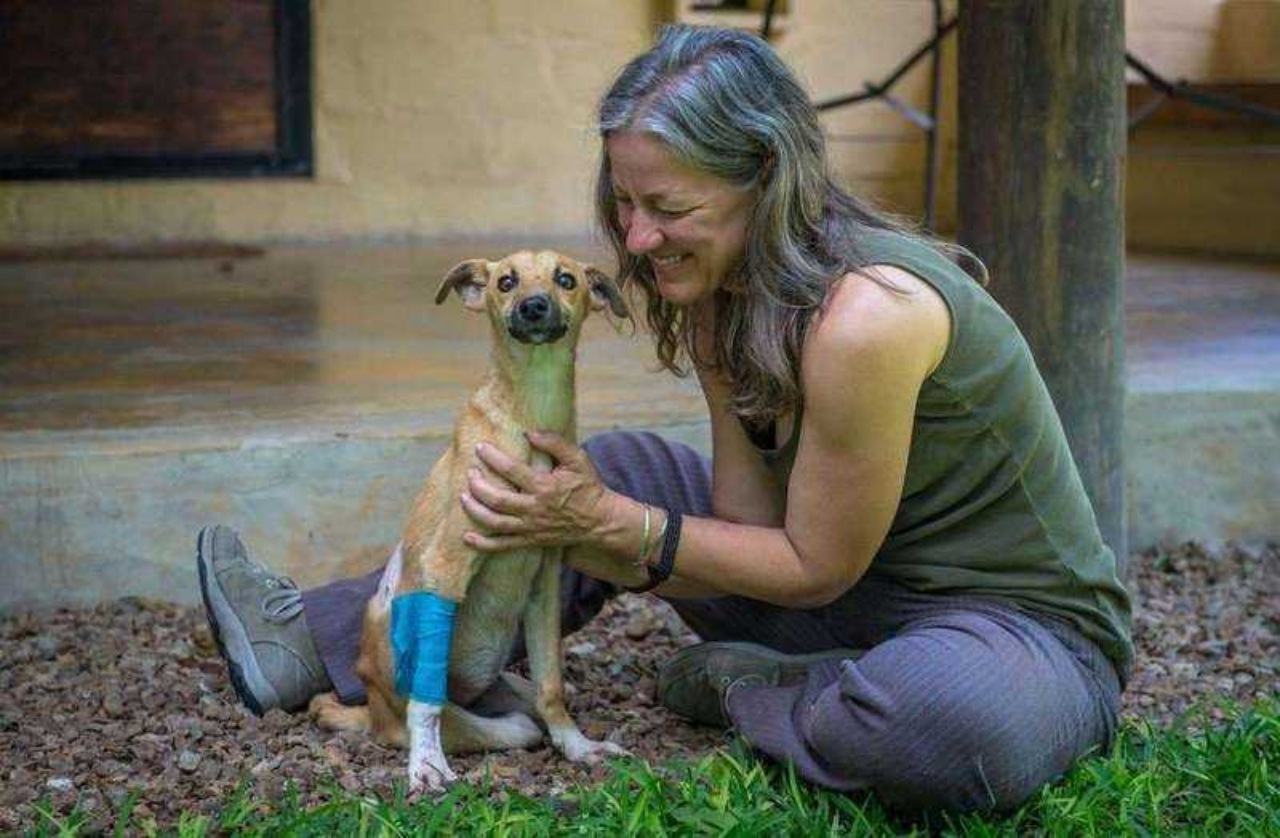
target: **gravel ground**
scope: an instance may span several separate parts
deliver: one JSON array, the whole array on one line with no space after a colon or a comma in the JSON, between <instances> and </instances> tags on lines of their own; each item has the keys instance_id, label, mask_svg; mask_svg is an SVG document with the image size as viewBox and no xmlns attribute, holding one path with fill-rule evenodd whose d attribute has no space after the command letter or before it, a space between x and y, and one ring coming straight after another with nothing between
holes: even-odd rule
<instances>
[{"instance_id":1,"label":"gravel ground","mask_svg":"<svg viewBox=\"0 0 1280 838\"><path fill-rule=\"evenodd\" d=\"M258 719L238 705L199 609L128 599L90 608L0 618L0 832L21 829L39 822L35 804L45 800L58 815L77 805L94 813L98 826L110 826L115 810L132 792L137 794L136 814L172 825L181 810L216 813L220 799L247 775L261 792L274 796L291 780L308 800L320 801L331 781L349 789L386 790L403 775L403 754L378 747L359 735L324 733L306 718L273 711ZM1229 696L1247 704L1280 689L1280 547L1252 550L1230 546L1214 551L1188 545L1132 558L1129 573L1135 600L1136 668L1125 697L1124 716L1165 724L1206 696ZM570 709L589 736L614 740L650 762L701 754L728 741L723 733L689 726L654 704L652 696L656 667L676 648L692 641L670 609L652 598L624 596L609 605L599 619L564 642ZM561 793L575 783L598 780L606 769L574 766L544 747L533 751L454 758L451 764L468 780L490 776L501 786L536 795Z\"/></svg>"}]
</instances>

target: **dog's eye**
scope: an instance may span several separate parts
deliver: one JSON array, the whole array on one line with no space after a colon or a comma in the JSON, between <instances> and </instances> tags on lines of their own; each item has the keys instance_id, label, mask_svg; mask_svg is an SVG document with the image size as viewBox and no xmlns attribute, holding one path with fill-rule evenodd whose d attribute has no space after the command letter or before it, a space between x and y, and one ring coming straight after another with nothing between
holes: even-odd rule
<instances>
[{"instance_id":1,"label":"dog's eye","mask_svg":"<svg viewBox=\"0 0 1280 838\"><path fill-rule=\"evenodd\" d=\"M560 287L566 290L573 290L576 286L577 282L575 277L572 274L562 271L556 274L555 281Z\"/></svg>"},{"instance_id":2,"label":"dog's eye","mask_svg":"<svg viewBox=\"0 0 1280 838\"><path fill-rule=\"evenodd\" d=\"M497 285L498 290L504 293L509 292L516 287L518 281L514 275L509 274L503 276L498 280Z\"/></svg>"}]
</instances>

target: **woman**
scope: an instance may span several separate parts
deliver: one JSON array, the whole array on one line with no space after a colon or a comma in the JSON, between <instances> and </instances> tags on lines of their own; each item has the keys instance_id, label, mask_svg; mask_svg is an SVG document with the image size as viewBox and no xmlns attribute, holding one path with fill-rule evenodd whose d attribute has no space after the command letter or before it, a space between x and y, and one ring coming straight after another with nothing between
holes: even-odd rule
<instances>
[{"instance_id":1,"label":"woman","mask_svg":"<svg viewBox=\"0 0 1280 838\"><path fill-rule=\"evenodd\" d=\"M749 34L673 26L616 79L598 110L603 149L596 194L598 218L618 254L621 278L641 289L661 362L676 373L692 367L707 398L714 455L709 466L691 451L649 435L606 434L578 448L551 434L530 435L559 465L545 476L485 446L462 504L477 526L466 541L481 552L532 544L567 545L566 630L581 624L618 585L665 596L705 642L681 652L660 673L659 698L696 721L732 724L750 744L816 783L838 790L872 790L889 804L918 810L1014 807L1086 752L1109 745L1130 660L1129 601L1095 521L1046 389L1015 326L975 280L951 261L957 250L908 232L861 204L831 181L816 113L795 78L766 44ZM248 561L234 534L222 528L202 538L201 566L211 617L249 638L228 656L241 693L270 648L243 603L269 593L309 672L289 689L302 698L331 680L347 697L359 692L348 671L362 608L377 575L299 595Z\"/></svg>"}]
</instances>

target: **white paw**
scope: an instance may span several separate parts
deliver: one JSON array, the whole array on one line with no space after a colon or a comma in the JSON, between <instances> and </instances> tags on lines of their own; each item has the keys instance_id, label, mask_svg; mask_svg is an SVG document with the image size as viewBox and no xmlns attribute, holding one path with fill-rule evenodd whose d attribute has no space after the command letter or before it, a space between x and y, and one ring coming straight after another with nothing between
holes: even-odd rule
<instances>
[{"instance_id":1,"label":"white paw","mask_svg":"<svg viewBox=\"0 0 1280 838\"><path fill-rule=\"evenodd\" d=\"M426 704L411 700L408 704L406 718L410 741L409 756L409 789L411 795L426 793L436 794L444 791L447 784L455 781L457 777L449 767L440 742L442 705Z\"/></svg>"},{"instance_id":2,"label":"white paw","mask_svg":"<svg viewBox=\"0 0 1280 838\"><path fill-rule=\"evenodd\" d=\"M568 759L573 762L584 762L590 764L596 764L611 756L631 756L630 752L618 745L609 741L593 740L588 738L579 732L575 731L572 735L566 736L561 744L561 750Z\"/></svg>"},{"instance_id":3,"label":"white paw","mask_svg":"<svg viewBox=\"0 0 1280 838\"><path fill-rule=\"evenodd\" d=\"M435 795L443 793L448 785L456 781L458 776L442 761L437 764L426 762L410 766L409 777L409 790L411 795L417 795L426 794Z\"/></svg>"}]
</instances>

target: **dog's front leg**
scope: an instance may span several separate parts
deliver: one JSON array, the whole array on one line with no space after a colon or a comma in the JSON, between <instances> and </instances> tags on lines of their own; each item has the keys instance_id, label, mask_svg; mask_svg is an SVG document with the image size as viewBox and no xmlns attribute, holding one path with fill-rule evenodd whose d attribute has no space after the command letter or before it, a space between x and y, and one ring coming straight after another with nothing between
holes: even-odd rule
<instances>
[{"instance_id":1,"label":"dog's front leg","mask_svg":"<svg viewBox=\"0 0 1280 838\"><path fill-rule=\"evenodd\" d=\"M457 778L447 764L441 741L441 716L447 697L447 668L457 603L430 591L414 591L392 599L390 630L394 661L396 691L408 699L405 719L409 737L409 781L411 793L443 791L446 785Z\"/></svg>"},{"instance_id":2,"label":"dog's front leg","mask_svg":"<svg viewBox=\"0 0 1280 838\"><path fill-rule=\"evenodd\" d=\"M579 730L565 708L560 636L560 549L550 549L545 551L527 608L525 618L526 643L531 674L536 688L536 707L556 748L573 762L594 762L612 754L626 755L627 751L614 743L589 739Z\"/></svg>"},{"instance_id":3,"label":"dog's front leg","mask_svg":"<svg viewBox=\"0 0 1280 838\"><path fill-rule=\"evenodd\" d=\"M447 763L441 741L441 715L444 705L421 702L409 699L406 720L410 740L409 769L409 784L411 793L437 793L443 791L448 784L456 780L456 776Z\"/></svg>"}]
</instances>

